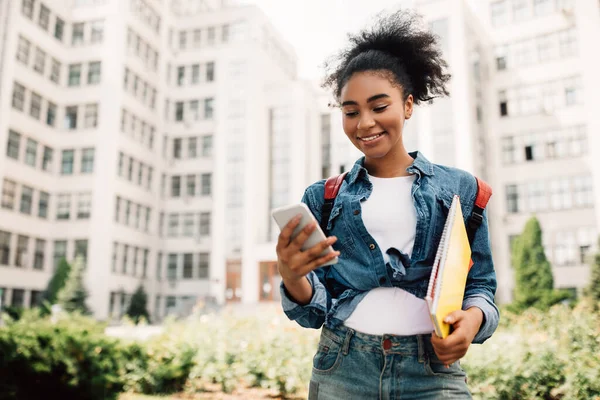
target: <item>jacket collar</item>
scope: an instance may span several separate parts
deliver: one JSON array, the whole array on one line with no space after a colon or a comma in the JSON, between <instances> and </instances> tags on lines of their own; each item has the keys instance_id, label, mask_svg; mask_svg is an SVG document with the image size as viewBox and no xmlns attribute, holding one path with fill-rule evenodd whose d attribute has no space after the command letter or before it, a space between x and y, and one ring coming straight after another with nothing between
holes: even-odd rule
<instances>
[{"instance_id":1,"label":"jacket collar","mask_svg":"<svg viewBox=\"0 0 600 400\"><path fill-rule=\"evenodd\" d=\"M413 174L419 172L424 175L429 176L434 176L433 164L426 159L420 152L416 151L408 154L414 159L414 162L408 167L406 171ZM367 176L368 172L364 166L365 158L364 156L355 162L354 166L348 174L349 183L355 183L360 177L368 180Z\"/></svg>"}]
</instances>

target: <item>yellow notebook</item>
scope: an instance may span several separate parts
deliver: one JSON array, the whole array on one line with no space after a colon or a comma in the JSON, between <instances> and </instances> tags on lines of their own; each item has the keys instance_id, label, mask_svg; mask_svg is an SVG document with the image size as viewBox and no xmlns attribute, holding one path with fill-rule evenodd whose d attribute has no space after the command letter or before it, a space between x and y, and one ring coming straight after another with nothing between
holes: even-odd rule
<instances>
[{"instance_id":1,"label":"yellow notebook","mask_svg":"<svg viewBox=\"0 0 600 400\"><path fill-rule=\"evenodd\" d=\"M464 222L459 196L455 195L453 199L438 248L430 277L426 299L436 334L440 337L445 338L450 334L450 325L442 321L450 313L461 309L466 283L467 276L471 266L471 250Z\"/></svg>"}]
</instances>

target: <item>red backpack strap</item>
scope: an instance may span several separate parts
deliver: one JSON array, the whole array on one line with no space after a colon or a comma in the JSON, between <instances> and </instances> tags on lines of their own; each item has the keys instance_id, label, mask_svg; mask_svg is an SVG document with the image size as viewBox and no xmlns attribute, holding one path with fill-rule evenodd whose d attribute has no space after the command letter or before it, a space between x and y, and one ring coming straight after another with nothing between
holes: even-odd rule
<instances>
[{"instance_id":1,"label":"red backpack strap","mask_svg":"<svg viewBox=\"0 0 600 400\"><path fill-rule=\"evenodd\" d=\"M321 217L320 226L323 231L327 236L327 226L331 213L335 199L344 180L347 172L342 173L342 174L328 178L325 184L324 197L324 201L323 206L321 212Z\"/></svg>"},{"instance_id":2,"label":"red backpack strap","mask_svg":"<svg viewBox=\"0 0 600 400\"><path fill-rule=\"evenodd\" d=\"M467 233L469 238L469 242L472 244L476 230L477 230L483 221L483 213L492 195L492 190L491 186L481 179L476 177L475 178L478 186L476 198L473 207L467 226Z\"/></svg>"}]
</instances>

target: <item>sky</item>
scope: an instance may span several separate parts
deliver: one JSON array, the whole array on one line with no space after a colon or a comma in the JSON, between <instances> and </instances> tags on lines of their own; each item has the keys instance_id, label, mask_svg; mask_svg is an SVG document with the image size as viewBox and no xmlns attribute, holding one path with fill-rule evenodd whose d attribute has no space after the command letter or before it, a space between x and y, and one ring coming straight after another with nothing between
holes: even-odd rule
<instances>
[{"instance_id":1,"label":"sky","mask_svg":"<svg viewBox=\"0 0 600 400\"><path fill-rule=\"evenodd\" d=\"M380 12L387 9L397 9L401 3L410 4L411 0L246 0L246 2L258 5L270 19L272 23L286 41L295 48L298 59L298 74L301 79L321 79L324 73L322 66L323 62L330 56L336 53L344 47L348 33L355 33L367 25L371 19Z\"/></svg>"}]
</instances>

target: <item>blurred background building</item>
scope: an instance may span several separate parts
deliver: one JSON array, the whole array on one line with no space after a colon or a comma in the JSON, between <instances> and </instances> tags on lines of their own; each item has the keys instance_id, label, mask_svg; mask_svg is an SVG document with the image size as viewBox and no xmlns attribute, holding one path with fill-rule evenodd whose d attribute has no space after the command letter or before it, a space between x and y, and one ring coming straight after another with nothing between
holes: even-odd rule
<instances>
[{"instance_id":1,"label":"blurred background building","mask_svg":"<svg viewBox=\"0 0 600 400\"><path fill-rule=\"evenodd\" d=\"M149 311L157 321L168 314L186 314L198 300L212 303L277 301L279 284L274 251L278 229L270 217L271 209L299 200L307 184L349 169L359 155L341 131L340 115L316 83L297 78L297 56L259 7L232 1L169 0L0 0L0 304L27 307L37 304L59 260L81 254L86 260L86 282L94 315L101 319L121 316L132 294L141 283L149 294ZM593 114L600 102L596 38L600 37L600 4L594 0L417 0L403 3L416 7L439 38L452 75L451 97L419 108L407 125L407 148L420 150L432 161L465 169L489 181L496 191L489 208L491 237L499 282L498 301L511 300L513 280L510 264L510 243L533 213L541 220L546 253L553 266L556 286L576 291L587 283L586 255L593 251L600 222L600 204L593 192L600 184L600 120Z\"/></svg>"}]
</instances>

